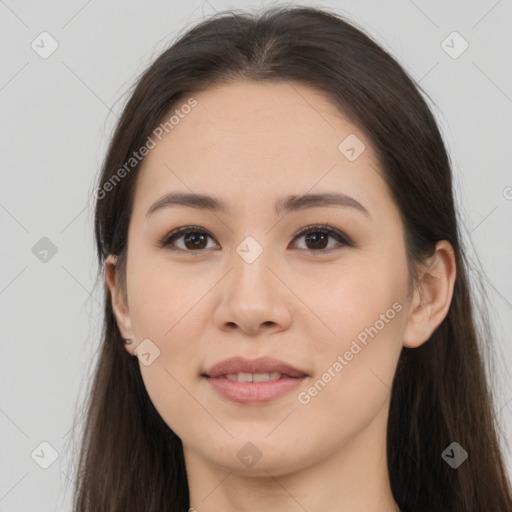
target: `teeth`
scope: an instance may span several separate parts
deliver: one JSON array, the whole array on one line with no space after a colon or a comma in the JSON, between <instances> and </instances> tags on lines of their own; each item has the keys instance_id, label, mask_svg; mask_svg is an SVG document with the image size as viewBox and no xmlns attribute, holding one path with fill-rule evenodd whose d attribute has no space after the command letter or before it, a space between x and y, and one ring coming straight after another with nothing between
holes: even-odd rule
<instances>
[{"instance_id":1,"label":"teeth","mask_svg":"<svg viewBox=\"0 0 512 512\"><path fill-rule=\"evenodd\" d=\"M262 382L269 381L270 379L270 374L268 373L257 373L252 375L252 381L255 382Z\"/></svg>"},{"instance_id":2,"label":"teeth","mask_svg":"<svg viewBox=\"0 0 512 512\"><path fill-rule=\"evenodd\" d=\"M273 381L277 380L281 378L281 374L277 372L257 373L252 373L238 372L240 373L228 374L227 373L226 378L231 381L238 382L260 382Z\"/></svg>"},{"instance_id":3,"label":"teeth","mask_svg":"<svg viewBox=\"0 0 512 512\"><path fill-rule=\"evenodd\" d=\"M238 381L241 382L252 382L252 374L250 373L239 372L238 375Z\"/></svg>"}]
</instances>

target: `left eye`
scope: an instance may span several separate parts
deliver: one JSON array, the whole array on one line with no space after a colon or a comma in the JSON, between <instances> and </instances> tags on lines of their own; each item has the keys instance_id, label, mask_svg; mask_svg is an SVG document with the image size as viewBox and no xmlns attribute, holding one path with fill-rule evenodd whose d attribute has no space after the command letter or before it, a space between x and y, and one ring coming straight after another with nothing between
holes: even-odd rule
<instances>
[{"instance_id":1,"label":"left eye","mask_svg":"<svg viewBox=\"0 0 512 512\"><path fill-rule=\"evenodd\" d=\"M294 238L294 240L305 236L306 243L313 243L313 249L306 247L306 250L314 252L331 252L333 245L324 247L324 243L330 238L335 240L339 246L347 246L352 247L353 245L352 241L345 235L336 229L332 228L328 225L319 225L315 226L308 226L301 229Z\"/></svg>"},{"instance_id":2,"label":"left eye","mask_svg":"<svg viewBox=\"0 0 512 512\"><path fill-rule=\"evenodd\" d=\"M180 250L190 252L197 252L206 248L208 237L213 238L208 232L198 226L185 226L172 231L159 243L159 247L168 247L172 250ZM328 252L332 250L332 246L325 245L330 237L342 246L354 246L349 238L338 230L326 225L316 225L303 228L295 235L294 240L305 236L306 244L311 244L313 248L307 247L304 249L313 252ZM175 242L183 238L184 246L177 248Z\"/></svg>"}]
</instances>

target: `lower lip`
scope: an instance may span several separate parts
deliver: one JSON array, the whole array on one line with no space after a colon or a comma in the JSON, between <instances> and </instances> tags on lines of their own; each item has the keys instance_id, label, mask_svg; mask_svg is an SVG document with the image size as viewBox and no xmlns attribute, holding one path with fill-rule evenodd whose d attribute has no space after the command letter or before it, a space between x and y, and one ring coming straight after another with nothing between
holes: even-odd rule
<instances>
[{"instance_id":1,"label":"lower lip","mask_svg":"<svg viewBox=\"0 0 512 512\"><path fill-rule=\"evenodd\" d=\"M219 377L213 378L209 377L205 377L215 391L224 397L239 403L264 403L275 399L299 387L306 377L295 378L289 377L282 377L276 381L254 382L237 382L229 380L225 377Z\"/></svg>"}]
</instances>

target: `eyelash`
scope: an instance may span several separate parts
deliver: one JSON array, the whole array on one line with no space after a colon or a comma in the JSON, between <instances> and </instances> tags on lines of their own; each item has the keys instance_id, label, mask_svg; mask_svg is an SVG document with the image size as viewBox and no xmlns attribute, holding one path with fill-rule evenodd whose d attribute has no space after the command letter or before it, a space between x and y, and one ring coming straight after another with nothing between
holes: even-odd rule
<instances>
[{"instance_id":1,"label":"eyelash","mask_svg":"<svg viewBox=\"0 0 512 512\"><path fill-rule=\"evenodd\" d=\"M343 233L327 224L320 224L316 225L310 225L302 228L295 234L293 241L308 233L321 233L329 236L333 238L342 246L354 247L354 245L351 239ZM185 235L191 233L200 234L204 234L213 238L205 229L198 226L185 226L176 229L167 234L157 245L161 248L167 248L174 251L182 251L190 253L198 253L203 252L207 249L190 250L178 248L170 248L171 243ZM337 248L337 247L317 250L311 249L302 249L312 253L318 253L323 254L331 252Z\"/></svg>"}]
</instances>

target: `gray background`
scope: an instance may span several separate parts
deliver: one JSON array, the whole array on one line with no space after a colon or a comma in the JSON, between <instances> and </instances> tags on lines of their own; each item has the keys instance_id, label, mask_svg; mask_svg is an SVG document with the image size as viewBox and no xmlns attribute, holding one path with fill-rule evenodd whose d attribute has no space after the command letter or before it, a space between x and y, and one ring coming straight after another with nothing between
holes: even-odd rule
<instances>
[{"instance_id":1,"label":"gray background","mask_svg":"<svg viewBox=\"0 0 512 512\"><path fill-rule=\"evenodd\" d=\"M101 324L101 288L94 288L96 266L92 233L93 186L114 124L126 99L125 93L138 74L180 33L213 12L229 8L258 7L276 2L172 1L134 2L83 0L45 2L0 0L0 125L2 134L0 208L1 237L0 300L2 347L0 393L0 511L71 511L71 464L76 458L70 432L97 349ZM511 248L512 192L511 154L512 74L510 65L512 6L510 1L342 1L310 4L332 7L359 25L392 53L429 94L453 162L458 205L469 257L483 268L495 334L495 351L498 364L494 385L498 418L503 429L504 450L509 470L512 466L512 455L504 442L512 440L512 384L510 375L512 314ZM30 45L46 30L60 45L53 54L44 60ZM448 55L441 43L456 30L470 46L458 58ZM45 470L39 465L51 462L51 450L41 442L50 443L59 458ZM448 38L452 53L463 47L460 40ZM58 251L43 253L48 244L47 237Z\"/></svg>"}]
</instances>

